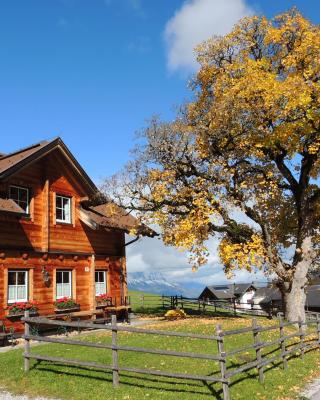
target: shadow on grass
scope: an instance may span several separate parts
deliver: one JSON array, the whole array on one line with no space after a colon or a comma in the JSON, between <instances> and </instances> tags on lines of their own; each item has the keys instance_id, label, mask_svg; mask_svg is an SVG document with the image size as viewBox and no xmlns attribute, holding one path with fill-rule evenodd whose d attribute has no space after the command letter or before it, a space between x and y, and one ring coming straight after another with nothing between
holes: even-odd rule
<instances>
[{"instance_id":1,"label":"shadow on grass","mask_svg":"<svg viewBox=\"0 0 320 400\"><path fill-rule=\"evenodd\" d=\"M120 382L121 386L134 387L142 389L146 389L171 393L184 393L212 398L212 396L218 400L223 400L222 388L220 383L208 382L207 381L177 380L173 378L142 376L132 373L124 372L120 374ZM47 372L59 375L63 374L72 377L81 377L93 380L107 382L112 384L112 371L103 371L99 369L76 366L57 363L52 364L44 361L36 361L31 368L33 370ZM234 377L229 385L230 388L243 381L252 379L257 380L259 375L255 366L254 368L241 372L239 377ZM284 364L282 358L272 361L264 367L264 372L268 372ZM231 369L240 368L247 363L231 362L228 368L228 373ZM301 353L299 351L288 356L287 361L301 357ZM215 376L221 372L217 369L207 376ZM305 349L304 354L308 353L315 350L315 348ZM67 367L70 371L61 371L60 367L64 368ZM271 354L280 349L274 349L266 354ZM187 389L180 387L187 383L188 385ZM201 391L200 388L207 389L208 392ZM163 385L172 385L172 387L163 387ZM92 375L92 374L102 374L104 376ZM175 385L179 385L178 389Z\"/></svg>"},{"instance_id":2,"label":"shadow on grass","mask_svg":"<svg viewBox=\"0 0 320 400\"><path fill-rule=\"evenodd\" d=\"M233 380L232 381L229 386L233 386L245 380L250 379L257 379L259 378L259 374L256 366L253 368L243 372L240 374L245 376L240 376L240 377ZM280 355L278 360L271 361L269 366L267 365L263 367L264 372L268 372L274 369L278 368L282 365L283 367L283 361ZM301 354L302 353L298 354L295 353L295 354L288 355L286 359L289 363L290 360L301 358ZM239 364L241 363L231 363L232 367L234 368L238 368L244 365L245 365L245 363ZM306 354L312 351L316 350L316 346L315 348L310 348L305 350L303 354ZM266 355L273 353L279 349L277 349L272 351L265 354ZM300 351L298 350L297 349L297 353ZM299 343L294 343L297 344Z\"/></svg>"},{"instance_id":3,"label":"shadow on grass","mask_svg":"<svg viewBox=\"0 0 320 400\"><path fill-rule=\"evenodd\" d=\"M222 393L222 389L217 390L212 386L218 383L213 383L209 384L203 380L198 384L191 380L188 380L188 385L191 389L184 389L180 387L176 390L174 385L187 383L182 379L178 381L173 378L171 380L160 377L154 378L146 376L138 376L133 374L121 373L120 376L120 385L135 387L143 389L159 390L166 392L186 393L206 396L210 396L214 395L217 400L223 400ZM74 369L74 372L68 371L63 371L64 375L72 377L82 377L93 380L107 382L112 384L112 371L104 371L92 368L89 368L78 366L67 365L68 368ZM54 374L61 375L62 371L49 368L52 364L56 367L66 367L66 365L57 363L49 364L44 361L37 361L30 369L34 370L53 373ZM105 373L105 377L89 375L86 372L101 373ZM172 388L165 388L160 384L165 384L172 385ZM208 388L208 393L196 389L199 388ZM138 382L132 382L124 381L125 378L135 380ZM152 385L153 383L157 383L157 385Z\"/></svg>"}]
</instances>

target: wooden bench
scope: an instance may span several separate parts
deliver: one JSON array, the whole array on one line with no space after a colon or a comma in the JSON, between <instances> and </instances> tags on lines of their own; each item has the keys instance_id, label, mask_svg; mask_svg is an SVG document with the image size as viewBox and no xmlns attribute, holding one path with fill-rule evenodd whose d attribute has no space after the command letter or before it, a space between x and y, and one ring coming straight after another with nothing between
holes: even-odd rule
<instances>
[{"instance_id":1,"label":"wooden bench","mask_svg":"<svg viewBox=\"0 0 320 400\"><path fill-rule=\"evenodd\" d=\"M3 321L1 319L0 321L0 339L2 342L2 346L4 346L8 341L10 339L13 345L14 339L14 329L12 328L8 331Z\"/></svg>"},{"instance_id":2,"label":"wooden bench","mask_svg":"<svg viewBox=\"0 0 320 400\"><path fill-rule=\"evenodd\" d=\"M124 312L125 316L125 320L130 324L129 318L129 314L131 310L131 306L107 306L102 308L93 310L85 311L78 311L67 313L62 313L46 316L48 318L57 319L61 319L67 321L71 321L75 319L79 319L83 317L90 317L93 323L97 322L100 323L104 321L110 322L112 313L113 315L120 312Z\"/></svg>"},{"instance_id":3,"label":"wooden bench","mask_svg":"<svg viewBox=\"0 0 320 400\"><path fill-rule=\"evenodd\" d=\"M67 319L71 320L75 318L87 317L91 317L92 320L98 316L103 316L105 313L103 309L98 309L100 310L79 311L72 312L66 313L59 313L45 316L47 317L45 318L54 319L61 319L65 320Z\"/></svg>"}]
</instances>

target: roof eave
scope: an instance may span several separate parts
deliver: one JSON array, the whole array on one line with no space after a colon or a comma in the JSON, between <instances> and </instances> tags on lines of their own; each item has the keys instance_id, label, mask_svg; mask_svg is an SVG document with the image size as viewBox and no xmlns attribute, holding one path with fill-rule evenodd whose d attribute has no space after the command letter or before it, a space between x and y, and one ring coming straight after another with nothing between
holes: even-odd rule
<instances>
[{"instance_id":1,"label":"roof eave","mask_svg":"<svg viewBox=\"0 0 320 400\"><path fill-rule=\"evenodd\" d=\"M57 137L42 148L38 151L30 155L24 159L5 170L0 176L0 180L4 180L7 179L25 167L37 161L55 149L61 147L61 150L65 152L67 157L71 160L76 169L78 173L83 179L83 181L90 190L94 193L98 191L96 186L91 179L87 174L79 163L72 154L60 137Z\"/></svg>"}]
</instances>

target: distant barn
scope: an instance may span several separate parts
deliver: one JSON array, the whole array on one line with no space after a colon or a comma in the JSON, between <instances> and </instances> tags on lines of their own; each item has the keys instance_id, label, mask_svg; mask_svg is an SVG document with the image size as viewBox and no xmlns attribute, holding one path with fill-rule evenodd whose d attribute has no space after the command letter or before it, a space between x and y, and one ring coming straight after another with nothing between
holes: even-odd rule
<instances>
[{"instance_id":1,"label":"distant barn","mask_svg":"<svg viewBox=\"0 0 320 400\"><path fill-rule=\"evenodd\" d=\"M219 285L207 286L202 292L199 297L199 299L204 300L218 300L235 301L235 303L240 305L243 308L250 308L251 306L252 300L257 289L252 283L243 283L239 284L235 284Z\"/></svg>"},{"instance_id":2,"label":"distant barn","mask_svg":"<svg viewBox=\"0 0 320 400\"><path fill-rule=\"evenodd\" d=\"M282 297L279 289L275 287L267 286L256 290L253 300L254 306L256 308L260 308L265 310L269 309L271 305L274 307L282 307ZM306 292L306 309L310 311L320 311L320 284L308 286Z\"/></svg>"}]
</instances>

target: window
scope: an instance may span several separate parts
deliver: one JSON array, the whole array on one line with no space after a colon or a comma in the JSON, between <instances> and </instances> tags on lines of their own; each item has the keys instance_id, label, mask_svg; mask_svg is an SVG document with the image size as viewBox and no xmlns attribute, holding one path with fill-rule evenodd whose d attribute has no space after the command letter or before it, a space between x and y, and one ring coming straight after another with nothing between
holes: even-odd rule
<instances>
[{"instance_id":1,"label":"window","mask_svg":"<svg viewBox=\"0 0 320 400\"><path fill-rule=\"evenodd\" d=\"M10 186L9 191L9 198L13 200L24 210L26 214L29 214L29 189L27 188L15 186Z\"/></svg>"},{"instance_id":2,"label":"window","mask_svg":"<svg viewBox=\"0 0 320 400\"><path fill-rule=\"evenodd\" d=\"M8 303L23 302L28 301L28 271L23 271L17 270L15 271L8 271Z\"/></svg>"},{"instance_id":3,"label":"window","mask_svg":"<svg viewBox=\"0 0 320 400\"><path fill-rule=\"evenodd\" d=\"M222 291L229 290L229 287L227 286L216 286L218 287L214 287L214 290Z\"/></svg>"},{"instance_id":4,"label":"window","mask_svg":"<svg viewBox=\"0 0 320 400\"><path fill-rule=\"evenodd\" d=\"M56 221L59 222L67 223L71 223L71 199L72 198L59 195L56 195Z\"/></svg>"},{"instance_id":5,"label":"window","mask_svg":"<svg viewBox=\"0 0 320 400\"><path fill-rule=\"evenodd\" d=\"M61 270L56 272L56 297L57 299L61 298L66 297L72 298L72 272L70 271L61 271Z\"/></svg>"},{"instance_id":6,"label":"window","mask_svg":"<svg viewBox=\"0 0 320 400\"><path fill-rule=\"evenodd\" d=\"M95 283L96 295L106 294L107 292L106 275L106 271L95 271Z\"/></svg>"}]
</instances>

